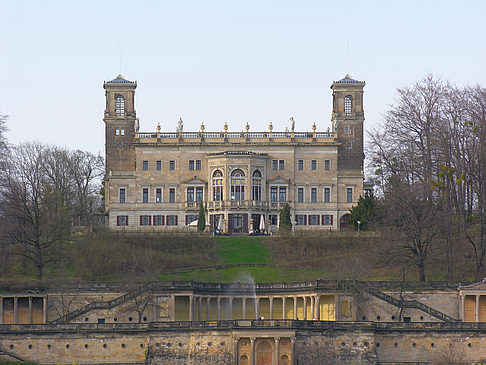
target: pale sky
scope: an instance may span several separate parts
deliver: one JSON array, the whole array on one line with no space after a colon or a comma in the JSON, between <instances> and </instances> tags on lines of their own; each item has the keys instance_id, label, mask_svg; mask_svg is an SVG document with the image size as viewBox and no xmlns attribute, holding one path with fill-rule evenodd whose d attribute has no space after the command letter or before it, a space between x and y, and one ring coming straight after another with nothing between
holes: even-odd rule
<instances>
[{"instance_id":1,"label":"pale sky","mask_svg":"<svg viewBox=\"0 0 486 365\"><path fill-rule=\"evenodd\" d=\"M347 42L349 41L349 73L353 78L366 81L364 104L367 130L380 123L383 114L394 100L396 88L409 85L431 73L461 85L476 84L486 85L486 1L294 1L78 1L30 1L0 0L0 114L10 114L8 139L14 143L31 140L104 153L104 98L103 81L113 79L120 71L120 40L121 46L121 72L128 79L138 81L136 108L142 131L154 131L158 121L165 131L175 131L179 117L184 118L184 131L196 131L204 121L207 131L221 131L226 120L231 131L242 131L248 121L252 131L266 130L271 120L275 131L290 125L289 117L295 117L297 131L310 131L313 122L323 131L330 126L331 104L330 84L348 74Z\"/></svg>"}]
</instances>

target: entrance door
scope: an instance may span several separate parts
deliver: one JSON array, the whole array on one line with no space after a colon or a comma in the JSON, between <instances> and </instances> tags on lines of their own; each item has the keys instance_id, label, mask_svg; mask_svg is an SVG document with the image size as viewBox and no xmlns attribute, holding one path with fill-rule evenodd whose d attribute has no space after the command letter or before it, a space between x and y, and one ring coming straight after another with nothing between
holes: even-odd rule
<instances>
[{"instance_id":1,"label":"entrance door","mask_svg":"<svg viewBox=\"0 0 486 365\"><path fill-rule=\"evenodd\" d=\"M267 341L262 341L264 342L260 342L257 346L256 365L273 365L273 352L272 345Z\"/></svg>"},{"instance_id":2,"label":"entrance door","mask_svg":"<svg viewBox=\"0 0 486 365\"><path fill-rule=\"evenodd\" d=\"M260 225L260 221L261 215L259 214L252 214L251 217L253 219L253 223L251 228L253 231L254 232L258 232L259 230Z\"/></svg>"}]
</instances>

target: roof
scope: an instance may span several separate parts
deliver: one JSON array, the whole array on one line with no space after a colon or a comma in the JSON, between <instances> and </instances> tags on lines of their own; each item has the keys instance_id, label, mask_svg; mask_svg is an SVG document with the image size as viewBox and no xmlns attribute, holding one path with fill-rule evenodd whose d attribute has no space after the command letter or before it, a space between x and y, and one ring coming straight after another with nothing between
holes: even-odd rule
<instances>
[{"instance_id":1,"label":"roof","mask_svg":"<svg viewBox=\"0 0 486 365\"><path fill-rule=\"evenodd\" d=\"M122 84L131 83L135 83L134 81L130 81L126 79L125 79L123 75L119 74L120 75L117 75L115 79L108 81L105 83L112 84Z\"/></svg>"},{"instance_id":2,"label":"roof","mask_svg":"<svg viewBox=\"0 0 486 365\"><path fill-rule=\"evenodd\" d=\"M346 76L340 80L339 81L335 81L332 83L343 84L364 84L364 81L359 81L351 78L349 74L346 74Z\"/></svg>"},{"instance_id":3,"label":"roof","mask_svg":"<svg viewBox=\"0 0 486 365\"><path fill-rule=\"evenodd\" d=\"M485 291L486 289L486 277L483 281L471 284L464 286L460 286L459 288L460 290L473 291Z\"/></svg>"}]
</instances>

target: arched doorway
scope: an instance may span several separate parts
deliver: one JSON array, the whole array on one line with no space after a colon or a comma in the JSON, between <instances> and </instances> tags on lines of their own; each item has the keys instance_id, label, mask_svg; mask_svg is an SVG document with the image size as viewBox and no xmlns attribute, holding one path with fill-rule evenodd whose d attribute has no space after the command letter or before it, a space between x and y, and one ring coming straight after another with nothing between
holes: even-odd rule
<instances>
[{"instance_id":1,"label":"arched doorway","mask_svg":"<svg viewBox=\"0 0 486 365\"><path fill-rule=\"evenodd\" d=\"M256 352L257 352L256 357L256 365L272 365L273 363L273 349L271 344L267 341L262 341L257 345Z\"/></svg>"},{"instance_id":2,"label":"arched doorway","mask_svg":"<svg viewBox=\"0 0 486 365\"><path fill-rule=\"evenodd\" d=\"M288 355L285 354L281 356L280 359L279 365L290 365L290 360Z\"/></svg>"},{"instance_id":3,"label":"arched doorway","mask_svg":"<svg viewBox=\"0 0 486 365\"><path fill-rule=\"evenodd\" d=\"M340 230L343 231L349 231L353 229L353 227L348 224L347 221L348 217L350 217L350 216L349 212L348 214L344 214L340 219Z\"/></svg>"},{"instance_id":4,"label":"arched doorway","mask_svg":"<svg viewBox=\"0 0 486 365\"><path fill-rule=\"evenodd\" d=\"M238 365L249 365L249 359L247 355L241 355L239 359Z\"/></svg>"}]
</instances>

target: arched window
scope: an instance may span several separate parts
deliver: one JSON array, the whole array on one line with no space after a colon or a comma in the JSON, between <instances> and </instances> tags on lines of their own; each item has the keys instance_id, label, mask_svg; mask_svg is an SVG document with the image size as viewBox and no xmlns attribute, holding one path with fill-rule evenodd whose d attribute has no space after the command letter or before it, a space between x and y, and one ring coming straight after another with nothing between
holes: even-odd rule
<instances>
[{"instance_id":1,"label":"arched window","mask_svg":"<svg viewBox=\"0 0 486 365\"><path fill-rule=\"evenodd\" d=\"M121 95L116 95L115 98L115 112L117 116L124 116L125 114L124 97Z\"/></svg>"},{"instance_id":2,"label":"arched window","mask_svg":"<svg viewBox=\"0 0 486 365\"><path fill-rule=\"evenodd\" d=\"M237 169L232 172L231 177L231 200L240 201L246 200L245 199L245 176L243 171L239 169Z\"/></svg>"},{"instance_id":3,"label":"arched window","mask_svg":"<svg viewBox=\"0 0 486 365\"><path fill-rule=\"evenodd\" d=\"M213 181L213 201L222 201L223 199L223 175L221 171L220 170L216 170L213 174L212 183Z\"/></svg>"},{"instance_id":4,"label":"arched window","mask_svg":"<svg viewBox=\"0 0 486 365\"><path fill-rule=\"evenodd\" d=\"M257 201L261 201L262 199L262 175L260 171L256 169L253 173L252 180L252 200Z\"/></svg>"},{"instance_id":5,"label":"arched window","mask_svg":"<svg viewBox=\"0 0 486 365\"><path fill-rule=\"evenodd\" d=\"M344 99L344 111L345 115L350 115L352 111L352 97L351 95L347 95Z\"/></svg>"}]
</instances>

